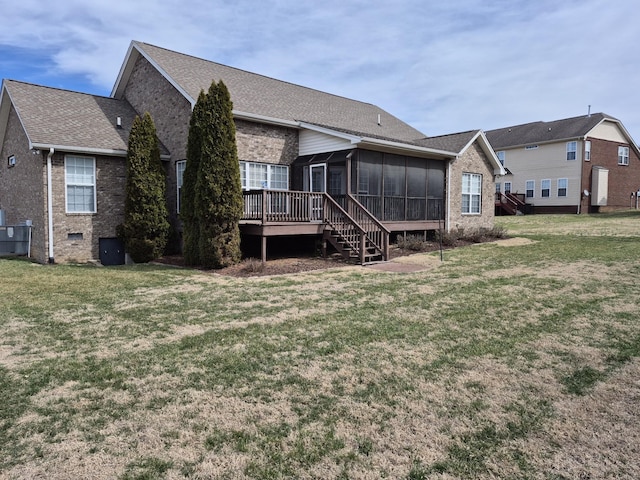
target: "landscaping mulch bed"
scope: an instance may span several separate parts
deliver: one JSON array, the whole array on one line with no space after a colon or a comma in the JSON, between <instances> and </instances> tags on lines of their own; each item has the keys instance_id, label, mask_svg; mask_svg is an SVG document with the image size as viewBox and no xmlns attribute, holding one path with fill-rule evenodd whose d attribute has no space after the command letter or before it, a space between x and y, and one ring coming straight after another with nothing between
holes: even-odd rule
<instances>
[{"instance_id":1,"label":"landscaping mulch bed","mask_svg":"<svg viewBox=\"0 0 640 480\"><path fill-rule=\"evenodd\" d=\"M241 277L266 276L288 274L339 267L349 265L356 265L345 260L338 254L333 254L326 258L311 255L307 256L301 255L294 257L280 257L268 259L264 265L259 259L247 258L238 264L217 270L209 270L210 272L226 276ZM437 242L424 242L420 250L404 249L392 244L390 248L390 260L419 253L438 251L440 247ZM183 257L179 255L161 257L157 262L181 267L185 266ZM402 272L416 271L408 264L404 262L396 268L388 268L387 271ZM444 249L450 249L477 243L463 240L457 240L454 245L445 246ZM492 241L496 239L487 237L484 241Z\"/></svg>"}]
</instances>

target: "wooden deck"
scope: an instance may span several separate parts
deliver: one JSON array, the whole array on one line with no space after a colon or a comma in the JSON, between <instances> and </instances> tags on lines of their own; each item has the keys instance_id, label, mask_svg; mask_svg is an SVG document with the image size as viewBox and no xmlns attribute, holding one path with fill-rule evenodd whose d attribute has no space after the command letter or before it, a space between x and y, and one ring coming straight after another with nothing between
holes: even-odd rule
<instances>
[{"instance_id":1,"label":"wooden deck","mask_svg":"<svg viewBox=\"0 0 640 480\"><path fill-rule=\"evenodd\" d=\"M326 255L327 242L331 244L346 258L352 258L364 264L377 260L387 260L389 253L389 231L378 220L350 195L346 195L339 203L325 192L311 192L262 190L243 193L244 205L243 215L240 222L240 229L243 234L258 235L262 238L262 260L266 262L267 238L274 236L297 235L320 235L323 240L323 251Z\"/></svg>"},{"instance_id":2,"label":"wooden deck","mask_svg":"<svg viewBox=\"0 0 640 480\"><path fill-rule=\"evenodd\" d=\"M444 222L436 220L401 221L381 222L351 195L344 195L336 200L324 192L279 191L273 190L244 191L244 209L239 228L243 234L259 236L262 240L262 260L266 261L267 238L277 236L314 235L323 237L323 251L328 241L343 255L365 263L379 259L384 260L388 258L390 232L407 232L437 230L444 227Z\"/></svg>"}]
</instances>

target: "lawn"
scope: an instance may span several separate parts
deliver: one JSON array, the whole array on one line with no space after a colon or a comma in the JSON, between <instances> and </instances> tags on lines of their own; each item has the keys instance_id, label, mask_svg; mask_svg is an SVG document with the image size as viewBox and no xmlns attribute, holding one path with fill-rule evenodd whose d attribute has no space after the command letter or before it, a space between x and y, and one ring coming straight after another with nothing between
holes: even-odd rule
<instances>
[{"instance_id":1,"label":"lawn","mask_svg":"<svg viewBox=\"0 0 640 480\"><path fill-rule=\"evenodd\" d=\"M474 245L446 251L442 263L438 253L420 254L415 260L430 266L426 271L398 274L351 266L282 276L238 278L167 266L99 267L70 265L42 266L19 260L0 260L0 479L36 478L147 479L457 479L640 479L640 284L640 213L627 212L619 214L503 217L496 222L522 241Z\"/></svg>"}]
</instances>

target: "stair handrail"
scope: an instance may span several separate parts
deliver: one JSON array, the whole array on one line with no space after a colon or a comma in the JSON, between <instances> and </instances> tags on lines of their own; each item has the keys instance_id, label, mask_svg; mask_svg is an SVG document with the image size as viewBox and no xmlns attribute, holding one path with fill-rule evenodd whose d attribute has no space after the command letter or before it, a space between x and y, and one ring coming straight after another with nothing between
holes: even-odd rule
<instances>
[{"instance_id":1,"label":"stair handrail","mask_svg":"<svg viewBox=\"0 0 640 480\"><path fill-rule=\"evenodd\" d=\"M346 196L351 206L355 207L358 213L366 217L369 224L373 227L372 232L365 228L365 232L369 240L381 254L384 260L389 260L389 240L390 230L365 207L351 194L347 192ZM379 236L381 241L376 241L375 237Z\"/></svg>"},{"instance_id":2,"label":"stair handrail","mask_svg":"<svg viewBox=\"0 0 640 480\"><path fill-rule=\"evenodd\" d=\"M361 263L364 263L367 239L376 253L382 256L383 260L389 259L389 230L383 225L363 206L352 197L349 199L357 212L366 217L369 223L377 227L375 231L370 232L359 222L329 195L325 193L326 204L324 221L341 236L346 244L357 253L360 259ZM345 226L341 226L331 218L332 212L336 212L342 217L342 221L358 232L358 242L354 242L355 238L350 238L349 232ZM379 242L374 238L376 233L381 237Z\"/></svg>"}]
</instances>

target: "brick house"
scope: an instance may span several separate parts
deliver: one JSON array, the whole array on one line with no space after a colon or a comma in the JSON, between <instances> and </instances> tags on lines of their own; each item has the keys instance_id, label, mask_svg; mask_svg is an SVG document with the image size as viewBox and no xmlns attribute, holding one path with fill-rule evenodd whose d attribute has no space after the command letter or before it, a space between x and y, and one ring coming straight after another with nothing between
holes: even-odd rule
<instances>
[{"instance_id":1,"label":"brick house","mask_svg":"<svg viewBox=\"0 0 640 480\"><path fill-rule=\"evenodd\" d=\"M547 122L536 122L487 131L486 135L507 171L507 175L496 183L498 208L507 207L505 193L518 194L525 203L528 210L538 213L586 213L635 207L637 193L640 189L640 151L620 120L603 113L596 113L588 115Z\"/></svg>"},{"instance_id":2,"label":"brick house","mask_svg":"<svg viewBox=\"0 0 640 480\"><path fill-rule=\"evenodd\" d=\"M267 239L295 235L314 235L344 253L355 254L361 262L386 258L390 232L420 231L493 226L494 176L505 173L482 130L430 138L375 105L348 99L134 41L130 46L110 97L102 97L5 80L0 95L0 146L7 165L0 168L0 209L5 210L7 222L16 224L29 220L33 223L33 256L39 261L84 261L100 258L100 240L115 238L115 227L123 221L125 161L128 135L134 117L148 111L154 119L167 173L167 201L173 226L180 232L180 189L185 165L189 119L199 93L222 78L231 93L245 204L240 233L261 239L262 257L266 258Z\"/></svg>"}]
</instances>

